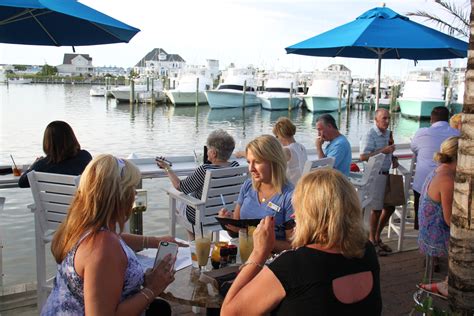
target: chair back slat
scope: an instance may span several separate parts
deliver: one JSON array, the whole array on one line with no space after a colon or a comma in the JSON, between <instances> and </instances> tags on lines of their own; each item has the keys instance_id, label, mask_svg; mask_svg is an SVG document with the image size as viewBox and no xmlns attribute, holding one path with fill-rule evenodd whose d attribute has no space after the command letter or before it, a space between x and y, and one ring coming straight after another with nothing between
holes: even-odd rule
<instances>
[{"instance_id":1,"label":"chair back slat","mask_svg":"<svg viewBox=\"0 0 474 316\"><path fill-rule=\"evenodd\" d=\"M304 175L305 174L319 168L333 168L335 162L335 158L333 157L325 157L325 158L314 160L307 160L304 165L302 174Z\"/></svg>"}]
</instances>

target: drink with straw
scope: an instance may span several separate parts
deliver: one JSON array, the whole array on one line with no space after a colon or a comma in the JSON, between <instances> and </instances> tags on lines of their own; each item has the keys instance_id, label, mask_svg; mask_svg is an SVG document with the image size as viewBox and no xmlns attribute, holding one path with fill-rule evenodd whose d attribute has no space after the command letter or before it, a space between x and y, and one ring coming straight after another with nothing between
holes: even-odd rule
<instances>
[{"instance_id":1,"label":"drink with straw","mask_svg":"<svg viewBox=\"0 0 474 316\"><path fill-rule=\"evenodd\" d=\"M14 160L12 155L10 154L11 159L13 163L12 167L12 171L14 176L21 176L21 172L23 171L19 168L18 167Z\"/></svg>"},{"instance_id":2,"label":"drink with straw","mask_svg":"<svg viewBox=\"0 0 474 316\"><path fill-rule=\"evenodd\" d=\"M256 228L257 227L251 226L250 226L246 229L240 229L239 232L239 248L241 260L242 263L245 263L248 259L250 255L253 250L253 233Z\"/></svg>"}]
</instances>

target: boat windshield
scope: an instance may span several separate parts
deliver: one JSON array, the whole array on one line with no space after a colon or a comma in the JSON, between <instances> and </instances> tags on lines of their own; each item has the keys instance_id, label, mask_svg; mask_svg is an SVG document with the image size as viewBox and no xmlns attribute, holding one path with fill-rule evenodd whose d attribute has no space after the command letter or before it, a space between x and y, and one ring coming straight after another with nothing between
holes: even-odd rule
<instances>
[{"instance_id":1,"label":"boat windshield","mask_svg":"<svg viewBox=\"0 0 474 316\"><path fill-rule=\"evenodd\" d=\"M241 85L223 84L219 86L218 90L228 89L233 90L243 91L244 90L242 85ZM252 87L248 87L247 85L246 90L247 91L254 91L256 90Z\"/></svg>"},{"instance_id":2,"label":"boat windshield","mask_svg":"<svg viewBox=\"0 0 474 316\"><path fill-rule=\"evenodd\" d=\"M289 93L290 91L290 89L288 88L281 88L273 87L269 87L264 89L266 90L264 91L269 92L282 92Z\"/></svg>"}]
</instances>

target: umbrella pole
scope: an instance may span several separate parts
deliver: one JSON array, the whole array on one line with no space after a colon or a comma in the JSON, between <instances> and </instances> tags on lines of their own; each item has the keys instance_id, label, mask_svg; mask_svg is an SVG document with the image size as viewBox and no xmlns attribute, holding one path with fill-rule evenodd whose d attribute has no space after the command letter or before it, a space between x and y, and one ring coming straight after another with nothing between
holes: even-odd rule
<instances>
[{"instance_id":1,"label":"umbrella pole","mask_svg":"<svg viewBox=\"0 0 474 316\"><path fill-rule=\"evenodd\" d=\"M380 90L380 86L381 68L381 63L382 55L380 52L378 55L378 67L377 78L376 95L376 101L375 110L378 110L379 105L379 101L380 95L379 96Z\"/></svg>"}]
</instances>

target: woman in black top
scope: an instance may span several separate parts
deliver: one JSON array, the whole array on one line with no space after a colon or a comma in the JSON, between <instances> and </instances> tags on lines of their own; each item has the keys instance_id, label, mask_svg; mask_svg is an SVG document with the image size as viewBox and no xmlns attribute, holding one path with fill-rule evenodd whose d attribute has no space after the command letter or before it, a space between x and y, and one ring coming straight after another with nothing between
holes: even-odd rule
<instances>
[{"instance_id":1,"label":"woman in black top","mask_svg":"<svg viewBox=\"0 0 474 316\"><path fill-rule=\"evenodd\" d=\"M27 174L33 170L41 172L54 173L73 175L80 175L92 158L91 154L85 150L81 150L81 147L70 125L63 121L54 121L49 123L45 130L43 140L43 150L47 157L40 157L31 165L29 169L22 174L19 180L19 187L25 188L30 186L28 180Z\"/></svg>"},{"instance_id":2,"label":"woman in black top","mask_svg":"<svg viewBox=\"0 0 474 316\"><path fill-rule=\"evenodd\" d=\"M332 169L320 169L306 175L297 183L293 197L296 225L292 245L295 249L284 252L268 265L264 265L275 243L273 217L264 218L254 233L254 249L247 262L241 267L241 271L226 296L222 309L222 315L247 315L271 313L273 315L380 315L382 307L380 288L378 260L373 246L368 240L367 233L363 230L362 214L358 197L352 185L339 171Z\"/></svg>"}]
</instances>

